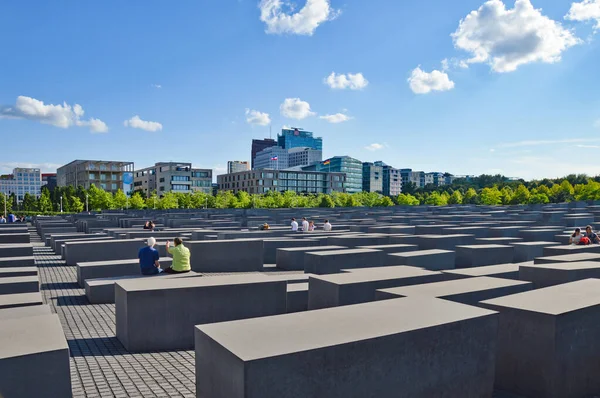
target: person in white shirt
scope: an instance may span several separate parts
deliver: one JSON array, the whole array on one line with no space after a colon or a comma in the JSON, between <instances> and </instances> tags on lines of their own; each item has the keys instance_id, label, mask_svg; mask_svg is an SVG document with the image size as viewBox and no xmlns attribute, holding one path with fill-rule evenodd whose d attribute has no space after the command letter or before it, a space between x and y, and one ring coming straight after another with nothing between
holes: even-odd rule
<instances>
[{"instance_id":1,"label":"person in white shirt","mask_svg":"<svg viewBox=\"0 0 600 398\"><path fill-rule=\"evenodd\" d=\"M580 228L576 228L574 233L570 236L569 243L573 245L578 245L580 241L583 236L581 233L581 232Z\"/></svg>"},{"instance_id":2,"label":"person in white shirt","mask_svg":"<svg viewBox=\"0 0 600 398\"><path fill-rule=\"evenodd\" d=\"M302 231L304 232L308 232L309 228L309 224L306 218L304 216L302 219Z\"/></svg>"},{"instance_id":3,"label":"person in white shirt","mask_svg":"<svg viewBox=\"0 0 600 398\"><path fill-rule=\"evenodd\" d=\"M298 231L298 227L299 227L297 222L295 218L292 218L292 219L291 225L292 231L296 232Z\"/></svg>"},{"instance_id":4,"label":"person in white shirt","mask_svg":"<svg viewBox=\"0 0 600 398\"><path fill-rule=\"evenodd\" d=\"M325 222L323 226L323 230L327 232L331 231L332 230L332 226L329 221L330 220L325 220Z\"/></svg>"}]
</instances>

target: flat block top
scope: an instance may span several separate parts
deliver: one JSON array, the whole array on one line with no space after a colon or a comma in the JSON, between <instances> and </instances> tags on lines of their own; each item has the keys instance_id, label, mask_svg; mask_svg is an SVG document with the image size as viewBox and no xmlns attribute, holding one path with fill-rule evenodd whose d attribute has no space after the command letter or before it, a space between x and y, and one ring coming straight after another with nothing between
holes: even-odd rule
<instances>
[{"instance_id":1,"label":"flat block top","mask_svg":"<svg viewBox=\"0 0 600 398\"><path fill-rule=\"evenodd\" d=\"M0 257L0 262L3 261L8 261L6 262L12 261L16 261L20 260L27 261L34 261L34 257L32 256L19 256L17 257Z\"/></svg>"},{"instance_id":2,"label":"flat block top","mask_svg":"<svg viewBox=\"0 0 600 398\"><path fill-rule=\"evenodd\" d=\"M224 286L233 285L262 284L273 283L284 283L286 280L259 274L241 274L239 275L226 275L215 277L196 277L172 279L160 278L141 278L116 282L116 284L128 292L183 289Z\"/></svg>"},{"instance_id":3,"label":"flat block top","mask_svg":"<svg viewBox=\"0 0 600 398\"><path fill-rule=\"evenodd\" d=\"M452 230L478 230L489 229L489 227L485 226L452 226L454 227L447 228L445 229Z\"/></svg>"},{"instance_id":4,"label":"flat block top","mask_svg":"<svg viewBox=\"0 0 600 398\"><path fill-rule=\"evenodd\" d=\"M120 265L135 264L139 264L139 259L135 258L130 258L132 259L116 260L93 261L91 262L78 262L77 265L79 267L88 267L103 266ZM168 257L161 257L158 262L172 262L172 258Z\"/></svg>"},{"instance_id":5,"label":"flat block top","mask_svg":"<svg viewBox=\"0 0 600 398\"><path fill-rule=\"evenodd\" d=\"M453 251L438 249L432 249L428 250L422 250L406 252L398 253L393 253L387 254L391 256L406 257L413 257L422 256L439 255L444 254L453 253Z\"/></svg>"},{"instance_id":6,"label":"flat block top","mask_svg":"<svg viewBox=\"0 0 600 398\"><path fill-rule=\"evenodd\" d=\"M387 244L385 245L377 245L363 246L359 246L356 248L363 249L368 249L377 250L390 249L399 248L397 249L408 248L418 248L418 245L410 244Z\"/></svg>"},{"instance_id":7,"label":"flat block top","mask_svg":"<svg viewBox=\"0 0 600 398\"><path fill-rule=\"evenodd\" d=\"M564 228L533 228L529 229L524 229L519 232L525 233L529 233L546 232L562 232Z\"/></svg>"},{"instance_id":8,"label":"flat block top","mask_svg":"<svg viewBox=\"0 0 600 398\"><path fill-rule=\"evenodd\" d=\"M510 308L553 315L558 315L594 306L600 305L600 279L586 279L573 282L530 291L484 301L482 303L498 307Z\"/></svg>"},{"instance_id":9,"label":"flat block top","mask_svg":"<svg viewBox=\"0 0 600 398\"><path fill-rule=\"evenodd\" d=\"M521 230L525 227L521 226L501 226L499 227L490 227L490 229L495 230Z\"/></svg>"},{"instance_id":10,"label":"flat block top","mask_svg":"<svg viewBox=\"0 0 600 398\"><path fill-rule=\"evenodd\" d=\"M413 297L436 297L440 298L458 294L488 290L506 287L531 284L531 282L518 281L484 276L479 277L468 278L409 286L384 289L378 290L380 291L400 296Z\"/></svg>"},{"instance_id":11,"label":"flat block top","mask_svg":"<svg viewBox=\"0 0 600 398\"><path fill-rule=\"evenodd\" d=\"M53 314L49 315L42 315L4 320L0 325L0 340L6 344L0 345L0 359L3 359L59 350L68 350L68 346L58 315Z\"/></svg>"},{"instance_id":12,"label":"flat block top","mask_svg":"<svg viewBox=\"0 0 600 398\"><path fill-rule=\"evenodd\" d=\"M133 279L146 278L157 278L168 279L200 276L198 273L191 271L190 272L181 274L169 274L163 273L155 275L131 275L114 277L102 278L86 279L85 282L86 286L94 287L95 286L100 286L127 280Z\"/></svg>"},{"instance_id":13,"label":"flat block top","mask_svg":"<svg viewBox=\"0 0 600 398\"><path fill-rule=\"evenodd\" d=\"M0 307L5 306L11 304L11 305L18 304L33 304L37 303L42 304L43 302L41 294L42 293L36 292L32 293L26 293L12 294L0 295Z\"/></svg>"},{"instance_id":14,"label":"flat block top","mask_svg":"<svg viewBox=\"0 0 600 398\"><path fill-rule=\"evenodd\" d=\"M466 238L474 238L474 235L470 234L454 234L442 235L434 234L432 235L423 235L419 237L422 239L447 239Z\"/></svg>"},{"instance_id":15,"label":"flat block top","mask_svg":"<svg viewBox=\"0 0 600 398\"><path fill-rule=\"evenodd\" d=\"M582 252L580 253L576 253L553 256L541 257L537 259L548 261L554 260L557 262L561 262L582 261L600 259L600 253L586 252Z\"/></svg>"},{"instance_id":16,"label":"flat block top","mask_svg":"<svg viewBox=\"0 0 600 398\"><path fill-rule=\"evenodd\" d=\"M296 283L292 284L289 284L287 287L287 292L293 292L304 291L308 291L309 287L309 284L307 283Z\"/></svg>"},{"instance_id":17,"label":"flat block top","mask_svg":"<svg viewBox=\"0 0 600 398\"><path fill-rule=\"evenodd\" d=\"M519 266L526 265L533 265L533 260L528 262L518 263L511 263L477 267L460 269L447 270L443 270L442 272L451 274L469 276L475 277L480 276L494 275L495 274L513 272L518 272Z\"/></svg>"},{"instance_id":18,"label":"flat block top","mask_svg":"<svg viewBox=\"0 0 600 398\"><path fill-rule=\"evenodd\" d=\"M556 246L561 244L557 242L541 241L536 241L534 242L514 242L510 243L510 245L517 246L544 246L542 247L551 246Z\"/></svg>"},{"instance_id":19,"label":"flat block top","mask_svg":"<svg viewBox=\"0 0 600 398\"><path fill-rule=\"evenodd\" d=\"M479 245L460 245L456 246L457 250L459 248L463 249L472 250L483 250L498 249L496 250L505 249L510 249L514 248L510 245L488 244L481 244Z\"/></svg>"},{"instance_id":20,"label":"flat block top","mask_svg":"<svg viewBox=\"0 0 600 398\"><path fill-rule=\"evenodd\" d=\"M196 327L242 360L247 361L328 347L402 333L495 314L495 312L479 308L436 299L420 298L401 298L297 313L202 325Z\"/></svg>"},{"instance_id":21,"label":"flat block top","mask_svg":"<svg viewBox=\"0 0 600 398\"><path fill-rule=\"evenodd\" d=\"M306 253L310 255L321 256L326 256L349 255L357 254L372 253L381 253L381 250L363 249L347 249L343 250L339 250L323 251L321 252L317 251L314 252L312 251Z\"/></svg>"},{"instance_id":22,"label":"flat block top","mask_svg":"<svg viewBox=\"0 0 600 398\"><path fill-rule=\"evenodd\" d=\"M25 272L38 274L38 268L34 266L26 266L24 267L1 267L0 270L0 274L9 274L18 272L19 273Z\"/></svg>"},{"instance_id":23,"label":"flat block top","mask_svg":"<svg viewBox=\"0 0 600 398\"><path fill-rule=\"evenodd\" d=\"M404 266L393 266L391 267L382 267L383 269L376 267L372 268L374 272L353 272L325 275L319 275L310 278L312 278L324 281L338 285L346 285L371 282L385 280L431 276L441 274L441 272L426 270L418 267Z\"/></svg>"},{"instance_id":24,"label":"flat block top","mask_svg":"<svg viewBox=\"0 0 600 398\"><path fill-rule=\"evenodd\" d=\"M19 318L32 316L43 315L47 315L51 314L50 306L46 305L35 305L31 306L12 308L0 309L0 320L9 319Z\"/></svg>"},{"instance_id":25,"label":"flat block top","mask_svg":"<svg viewBox=\"0 0 600 398\"><path fill-rule=\"evenodd\" d=\"M362 272L376 273L379 272L385 273L396 268L401 267L409 267L413 268L424 269L425 268L419 267L399 265L391 265L393 266L372 267L360 268L342 269L341 272L353 273ZM318 276L322 276L324 275L320 275ZM433 271L436 272L438 271Z\"/></svg>"},{"instance_id":26,"label":"flat block top","mask_svg":"<svg viewBox=\"0 0 600 398\"><path fill-rule=\"evenodd\" d=\"M115 245L119 244L132 243L145 244L145 239L138 238L134 239L118 239L102 240L96 241L92 240L88 241L77 241L79 240L69 241L65 242L65 244L70 246L73 245Z\"/></svg>"},{"instance_id":27,"label":"flat block top","mask_svg":"<svg viewBox=\"0 0 600 398\"><path fill-rule=\"evenodd\" d=\"M32 248L32 244L30 243L10 243L6 244L0 244L0 251L4 249L17 248Z\"/></svg>"},{"instance_id":28,"label":"flat block top","mask_svg":"<svg viewBox=\"0 0 600 398\"><path fill-rule=\"evenodd\" d=\"M4 277L0 278L0 285L8 284L27 283L39 283L39 279L37 275L33 275L35 276L24 276Z\"/></svg>"},{"instance_id":29,"label":"flat block top","mask_svg":"<svg viewBox=\"0 0 600 398\"><path fill-rule=\"evenodd\" d=\"M600 261L575 261L571 262L562 262L542 264L528 264L523 267L529 268L548 269L552 269L565 271L574 270L600 269Z\"/></svg>"},{"instance_id":30,"label":"flat block top","mask_svg":"<svg viewBox=\"0 0 600 398\"><path fill-rule=\"evenodd\" d=\"M330 245L331 246L308 246L304 247L282 248L278 248L277 251L292 252L306 252L311 251L332 250L336 250L347 249L347 247Z\"/></svg>"}]
</instances>

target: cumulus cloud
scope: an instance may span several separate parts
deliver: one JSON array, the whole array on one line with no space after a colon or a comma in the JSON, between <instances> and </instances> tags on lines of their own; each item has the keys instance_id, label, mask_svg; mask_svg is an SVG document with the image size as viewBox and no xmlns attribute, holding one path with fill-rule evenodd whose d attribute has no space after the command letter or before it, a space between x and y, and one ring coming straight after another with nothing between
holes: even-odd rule
<instances>
[{"instance_id":1,"label":"cumulus cloud","mask_svg":"<svg viewBox=\"0 0 600 398\"><path fill-rule=\"evenodd\" d=\"M150 86L157 89L161 89L162 87L162 85L158 84L153 84Z\"/></svg>"},{"instance_id":2,"label":"cumulus cloud","mask_svg":"<svg viewBox=\"0 0 600 398\"><path fill-rule=\"evenodd\" d=\"M317 27L323 23L335 19L341 12L332 8L329 0L307 0L305 5L298 12L294 12L294 7L291 1L285 0L261 0L259 6L261 13L260 20L265 23L267 27L266 32L270 34L286 34L313 35Z\"/></svg>"},{"instance_id":3,"label":"cumulus cloud","mask_svg":"<svg viewBox=\"0 0 600 398\"><path fill-rule=\"evenodd\" d=\"M579 21L596 21L595 30L600 30L600 0L585 0L581 2L576 2L572 3L571 7L568 13L564 18L568 20Z\"/></svg>"},{"instance_id":4,"label":"cumulus cloud","mask_svg":"<svg viewBox=\"0 0 600 398\"><path fill-rule=\"evenodd\" d=\"M448 74L442 71L434 70L431 72L425 72L419 66L413 70L409 79L407 80L412 91L417 94L426 94L435 91L447 91L454 88L454 82L450 80Z\"/></svg>"},{"instance_id":5,"label":"cumulus cloud","mask_svg":"<svg viewBox=\"0 0 600 398\"><path fill-rule=\"evenodd\" d=\"M375 151L383 149L385 146L382 144L377 143L373 143L369 145L364 148L370 151Z\"/></svg>"},{"instance_id":6,"label":"cumulus cloud","mask_svg":"<svg viewBox=\"0 0 600 398\"><path fill-rule=\"evenodd\" d=\"M479 9L472 12L460 21L458 29L451 35L456 48L472 54L472 58L465 61L469 63L488 63L495 72L513 72L521 65L534 62L554 63L560 61L562 53L569 48L582 42L570 30L566 29L558 22L543 15L539 9L535 9L529 0L516 0L513 9L507 9L501 0L488 0Z\"/></svg>"},{"instance_id":7,"label":"cumulus cloud","mask_svg":"<svg viewBox=\"0 0 600 398\"><path fill-rule=\"evenodd\" d=\"M45 124L49 124L61 128L68 128L74 126L89 127L91 132L98 133L103 133L108 131L107 125L99 119L91 118L88 120L81 120L85 112L79 103L72 106L65 103L56 105L52 104L46 104L42 101L26 96L18 96L14 106L6 106L0 107L0 118L6 118L25 119L39 122Z\"/></svg>"},{"instance_id":8,"label":"cumulus cloud","mask_svg":"<svg viewBox=\"0 0 600 398\"><path fill-rule=\"evenodd\" d=\"M336 114L320 116L320 119L326 120L330 123L341 123L349 120L352 119L351 117L342 113L336 113Z\"/></svg>"},{"instance_id":9,"label":"cumulus cloud","mask_svg":"<svg viewBox=\"0 0 600 398\"><path fill-rule=\"evenodd\" d=\"M140 129L151 132L154 132L162 130L163 126L162 124L157 122L151 121L145 121L141 119L137 114L129 120L124 121L124 126L132 128Z\"/></svg>"},{"instance_id":10,"label":"cumulus cloud","mask_svg":"<svg viewBox=\"0 0 600 398\"><path fill-rule=\"evenodd\" d=\"M358 73L354 74L350 73L346 74L337 74L333 71L324 81L330 88L335 89L343 89L360 90L366 87L370 83L364 77L362 73Z\"/></svg>"},{"instance_id":11,"label":"cumulus cloud","mask_svg":"<svg viewBox=\"0 0 600 398\"><path fill-rule=\"evenodd\" d=\"M300 120L307 118L307 117L315 115L315 113L311 111L309 103L298 98L287 98L280 106L280 111L283 116L288 118Z\"/></svg>"},{"instance_id":12,"label":"cumulus cloud","mask_svg":"<svg viewBox=\"0 0 600 398\"><path fill-rule=\"evenodd\" d=\"M245 111L247 124L248 123L253 125L257 125L264 126L268 125L272 122L268 113L265 113L254 110L246 109Z\"/></svg>"}]
</instances>

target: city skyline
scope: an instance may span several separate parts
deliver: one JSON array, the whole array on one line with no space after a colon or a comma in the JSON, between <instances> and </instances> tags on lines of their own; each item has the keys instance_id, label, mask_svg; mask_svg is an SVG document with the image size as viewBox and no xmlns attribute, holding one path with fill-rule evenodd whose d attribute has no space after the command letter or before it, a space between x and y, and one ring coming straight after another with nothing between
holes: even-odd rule
<instances>
[{"instance_id":1,"label":"city skyline","mask_svg":"<svg viewBox=\"0 0 600 398\"><path fill-rule=\"evenodd\" d=\"M11 78L3 81L0 91L0 135L7 137L0 161L0 174L9 174L14 167L38 167L47 173L75 159L128 159L140 169L161 161L191 162L194 167L214 169L214 175L225 174L228 159L250 160L249 141L277 135L284 126L300 126L324 139L323 159L345 155L367 162L382 160L395 167L429 171L446 171L458 175L501 174L526 178L560 177L573 173L600 174L600 167L585 160L600 150L600 101L596 94L600 88L595 70L600 61L597 33L600 22L590 8L600 0L581 2L541 0L446 2L442 1L365 3L318 0L300 1L292 12L280 1L228 0L212 4L183 1L176 7L152 2L123 4L108 0L101 5L81 4L69 7L39 2L38 8L16 3L6 5L0 18L0 30L7 36L25 24L18 41L6 43L0 73ZM62 40L38 40L49 34ZM506 30L519 26L514 35Z\"/></svg>"}]
</instances>

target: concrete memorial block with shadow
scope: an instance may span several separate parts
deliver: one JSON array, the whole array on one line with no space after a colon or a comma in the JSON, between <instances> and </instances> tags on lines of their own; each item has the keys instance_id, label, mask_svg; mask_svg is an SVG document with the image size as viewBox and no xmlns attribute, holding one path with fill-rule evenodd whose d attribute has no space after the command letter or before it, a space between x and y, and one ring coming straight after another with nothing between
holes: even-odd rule
<instances>
[{"instance_id":1,"label":"concrete memorial block with shadow","mask_svg":"<svg viewBox=\"0 0 600 398\"><path fill-rule=\"evenodd\" d=\"M107 236L102 236L84 235L77 238L70 238L64 239L60 238L52 240L53 244L52 247L54 252L57 254L61 254L61 249L64 244L68 242L81 242L104 241L111 241L115 238Z\"/></svg>"},{"instance_id":2,"label":"concrete memorial block with shadow","mask_svg":"<svg viewBox=\"0 0 600 398\"><path fill-rule=\"evenodd\" d=\"M454 224L432 224L430 225L416 225L414 235L429 235L433 234L437 235L442 234L445 228L452 228L458 226Z\"/></svg>"},{"instance_id":3,"label":"concrete memorial block with shadow","mask_svg":"<svg viewBox=\"0 0 600 398\"><path fill-rule=\"evenodd\" d=\"M30 293L39 292L40 283L37 275L35 276L24 276L6 277L0 278L0 295L5 295L25 293Z\"/></svg>"},{"instance_id":4,"label":"concrete memorial block with shadow","mask_svg":"<svg viewBox=\"0 0 600 398\"><path fill-rule=\"evenodd\" d=\"M10 294L0 295L0 309L9 308L25 307L27 306L42 305L43 303L41 293L37 292L29 293Z\"/></svg>"},{"instance_id":5,"label":"concrete memorial block with shadow","mask_svg":"<svg viewBox=\"0 0 600 398\"><path fill-rule=\"evenodd\" d=\"M543 250L543 257L553 256L557 256L569 254L580 253L600 253L600 245L596 244L592 244L588 245L562 245L545 247Z\"/></svg>"},{"instance_id":6,"label":"concrete memorial block with shadow","mask_svg":"<svg viewBox=\"0 0 600 398\"><path fill-rule=\"evenodd\" d=\"M77 281L80 287L84 288L86 280L91 279L141 275L139 260L138 258L133 259L105 261L81 262L76 264ZM163 269L172 265L172 258L163 257L158 261Z\"/></svg>"},{"instance_id":7,"label":"concrete memorial block with shadow","mask_svg":"<svg viewBox=\"0 0 600 398\"><path fill-rule=\"evenodd\" d=\"M191 257L191 266L193 271L198 272L242 272L261 271L264 263L264 257L263 240L257 239L237 239L235 240L201 241L192 241L183 243L190 249Z\"/></svg>"},{"instance_id":8,"label":"concrete memorial block with shadow","mask_svg":"<svg viewBox=\"0 0 600 398\"><path fill-rule=\"evenodd\" d=\"M587 279L484 301L480 304L500 313L495 384L497 388L528 397L568 398L594 396L600 392L600 339L600 279Z\"/></svg>"},{"instance_id":9,"label":"concrete memorial block with shadow","mask_svg":"<svg viewBox=\"0 0 600 398\"><path fill-rule=\"evenodd\" d=\"M455 252L446 250L436 249L430 250L423 250L401 253L387 254L388 257L385 261L387 265L405 265L424 268L430 270L438 270L453 269L455 266Z\"/></svg>"},{"instance_id":10,"label":"concrete memorial block with shadow","mask_svg":"<svg viewBox=\"0 0 600 398\"><path fill-rule=\"evenodd\" d=\"M0 244L0 258L25 257L33 256L33 246L30 244L23 243L21 244Z\"/></svg>"},{"instance_id":11,"label":"concrete memorial block with shadow","mask_svg":"<svg viewBox=\"0 0 600 398\"><path fill-rule=\"evenodd\" d=\"M379 267L384 265L384 259L386 255L383 251L366 249L347 249L345 250L334 250L307 252L304 257L305 261L305 272L321 275L328 274L339 273L341 269L372 267Z\"/></svg>"},{"instance_id":12,"label":"concrete memorial block with shadow","mask_svg":"<svg viewBox=\"0 0 600 398\"><path fill-rule=\"evenodd\" d=\"M375 293L377 289L434 282L457 278L460 277L435 271L431 271L420 268L408 266L391 266L372 269L372 272L365 271L359 272L348 272L336 274L309 277L308 307L310 310L369 302L376 300Z\"/></svg>"},{"instance_id":13,"label":"concrete memorial block with shadow","mask_svg":"<svg viewBox=\"0 0 600 398\"><path fill-rule=\"evenodd\" d=\"M58 315L52 315L41 315L8 319L0 321L0 396L8 398L53 397L72 397L69 350Z\"/></svg>"},{"instance_id":14,"label":"concrete memorial block with shadow","mask_svg":"<svg viewBox=\"0 0 600 398\"><path fill-rule=\"evenodd\" d=\"M365 249L378 250L382 251L387 254L394 253L401 253L405 252L416 251L419 249L417 245L405 244L388 244L386 245L360 246L357 247L357 249Z\"/></svg>"},{"instance_id":15,"label":"concrete memorial block with shadow","mask_svg":"<svg viewBox=\"0 0 600 398\"><path fill-rule=\"evenodd\" d=\"M308 301L309 285L307 282L301 283L291 283L290 284L288 280L287 291L287 313L291 313L304 311L308 310Z\"/></svg>"},{"instance_id":16,"label":"concrete memorial block with shadow","mask_svg":"<svg viewBox=\"0 0 600 398\"><path fill-rule=\"evenodd\" d=\"M490 236L488 227L480 226L474 226L467 225L463 226L458 226L449 228L445 228L442 230L442 234L452 235L461 234L466 234L471 235L475 238L485 238Z\"/></svg>"},{"instance_id":17,"label":"concrete memorial block with shadow","mask_svg":"<svg viewBox=\"0 0 600 398\"><path fill-rule=\"evenodd\" d=\"M554 241L554 236L563 232L563 229L559 228L539 228L541 229L534 228L529 229L524 229L518 232L518 236L527 242L538 241Z\"/></svg>"},{"instance_id":18,"label":"concrete memorial block with shadow","mask_svg":"<svg viewBox=\"0 0 600 398\"><path fill-rule=\"evenodd\" d=\"M193 329L194 325L248 318L284 314L287 310L287 281L262 275L247 274L243 275L211 277L196 277L162 280L155 278L130 280L117 282L115 289L116 336L129 352L138 352L169 350L190 349L194 346Z\"/></svg>"},{"instance_id":19,"label":"concrete memorial block with shadow","mask_svg":"<svg viewBox=\"0 0 600 398\"><path fill-rule=\"evenodd\" d=\"M327 245L334 245L343 246L351 248L355 248L359 246L363 246L384 245L389 244L389 238L388 236L373 234L367 235L356 235L338 236L334 236L328 237L327 241Z\"/></svg>"},{"instance_id":20,"label":"concrete memorial block with shadow","mask_svg":"<svg viewBox=\"0 0 600 398\"><path fill-rule=\"evenodd\" d=\"M533 261L537 257L543 256L543 252L545 247L554 246L560 245L558 242L549 242L541 241L539 242L517 242L509 244L514 247L514 257L513 262L517 263L522 262Z\"/></svg>"},{"instance_id":21,"label":"concrete memorial block with shadow","mask_svg":"<svg viewBox=\"0 0 600 398\"><path fill-rule=\"evenodd\" d=\"M320 246L320 242L317 240L313 240L308 238L304 239L280 238L270 238L263 240L263 260L264 264L276 264L276 258L277 250L281 248L290 248L311 246L316 247Z\"/></svg>"},{"instance_id":22,"label":"concrete memorial block with shadow","mask_svg":"<svg viewBox=\"0 0 600 398\"><path fill-rule=\"evenodd\" d=\"M146 246L145 241L141 239L127 240L114 239L112 240L101 241L65 242L64 249L66 264L72 266L82 262L104 261L119 260L137 257L139 249Z\"/></svg>"},{"instance_id":23,"label":"concrete memorial block with shadow","mask_svg":"<svg viewBox=\"0 0 600 398\"><path fill-rule=\"evenodd\" d=\"M407 297L420 298L427 297L443 299L469 305L477 306L480 301L512 294L531 290L534 286L529 282L483 276L482 277L464 278L453 280L409 286L397 287L377 290L376 295L376 299L381 300L392 299L400 297Z\"/></svg>"},{"instance_id":24,"label":"concrete memorial block with shadow","mask_svg":"<svg viewBox=\"0 0 600 398\"><path fill-rule=\"evenodd\" d=\"M592 261L600 261L600 253L579 252L581 253L575 253L562 255L543 257L538 257L534 259L534 264L544 264L562 262L569 262Z\"/></svg>"},{"instance_id":25,"label":"concrete memorial block with shadow","mask_svg":"<svg viewBox=\"0 0 600 398\"><path fill-rule=\"evenodd\" d=\"M517 242L521 242L524 241L520 238L512 237L493 237L489 238L476 238L474 244L497 244L506 245Z\"/></svg>"},{"instance_id":26,"label":"concrete memorial block with shadow","mask_svg":"<svg viewBox=\"0 0 600 398\"><path fill-rule=\"evenodd\" d=\"M500 264L487 266L449 270L442 271L445 273L467 277L472 277L487 276L508 279L519 280L519 267L522 265L528 265L533 264L533 260L529 262Z\"/></svg>"},{"instance_id":27,"label":"concrete memorial block with shadow","mask_svg":"<svg viewBox=\"0 0 600 398\"><path fill-rule=\"evenodd\" d=\"M1 229L0 232L0 244L26 244L30 243L30 234L28 233L19 233L9 234L11 233L5 234Z\"/></svg>"},{"instance_id":28,"label":"concrete memorial block with shadow","mask_svg":"<svg viewBox=\"0 0 600 398\"><path fill-rule=\"evenodd\" d=\"M245 320L195 326L196 396L215 398L292 398L323 397L331 398L370 397L416 398L445 397L477 398L492 397L498 314L492 311L436 299L406 298Z\"/></svg>"},{"instance_id":29,"label":"concrete memorial block with shadow","mask_svg":"<svg viewBox=\"0 0 600 398\"><path fill-rule=\"evenodd\" d=\"M52 314L50 306L46 305L37 305L33 306L20 307L12 308L0 309L0 323L8 319L14 319L35 316L44 315L48 315Z\"/></svg>"},{"instance_id":30,"label":"concrete memorial block with shadow","mask_svg":"<svg viewBox=\"0 0 600 398\"><path fill-rule=\"evenodd\" d=\"M390 225L386 226L375 227L377 226L368 227L368 233L373 233L396 234L414 234L415 230L415 226L409 225Z\"/></svg>"},{"instance_id":31,"label":"concrete memorial block with shadow","mask_svg":"<svg viewBox=\"0 0 600 398\"><path fill-rule=\"evenodd\" d=\"M581 262L568 262L540 264L530 264L520 267L519 272L519 279L533 282L535 288L541 288L571 282L591 278L600 278L600 262L592 261L583 261Z\"/></svg>"},{"instance_id":32,"label":"concrete memorial block with shadow","mask_svg":"<svg viewBox=\"0 0 600 398\"><path fill-rule=\"evenodd\" d=\"M346 247L340 246L302 246L304 247L282 248L278 248L276 252L276 263L277 267L286 270L294 270L301 271L305 269L304 267L305 255L308 252L335 250L346 249Z\"/></svg>"},{"instance_id":33,"label":"concrete memorial block with shadow","mask_svg":"<svg viewBox=\"0 0 600 398\"><path fill-rule=\"evenodd\" d=\"M446 235L432 235L420 236L418 240L418 245L420 250L430 250L434 249L451 250L455 250L456 245L469 245L475 243L475 239L474 235L464 234L450 234Z\"/></svg>"},{"instance_id":34,"label":"concrete memorial block with shadow","mask_svg":"<svg viewBox=\"0 0 600 398\"><path fill-rule=\"evenodd\" d=\"M509 245L501 245L490 244L486 245L476 245L456 246L456 268L467 268L499 264L509 263L513 262L514 256L514 247Z\"/></svg>"},{"instance_id":35,"label":"concrete memorial block with shadow","mask_svg":"<svg viewBox=\"0 0 600 398\"><path fill-rule=\"evenodd\" d=\"M38 276L38 268L33 266L31 267L0 267L0 279L10 277L33 276Z\"/></svg>"},{"instance_id":36,"label":"concrete memorial block with shadow","mask_svg":"<svg viewBox=\"0 0 600 398\"><path fill-rule=\"evenodd\" d=\"M517 238L520 230L526 229L526 226L501 226L499 227L493 227L489 228L489 237L512 237Z\"/></svg>"}]
</instances>

